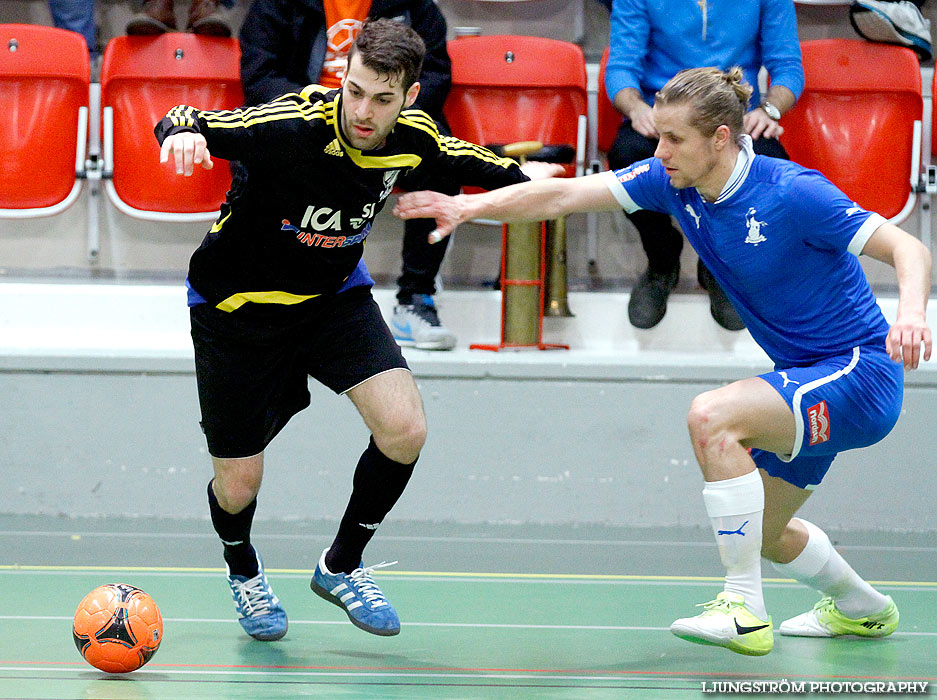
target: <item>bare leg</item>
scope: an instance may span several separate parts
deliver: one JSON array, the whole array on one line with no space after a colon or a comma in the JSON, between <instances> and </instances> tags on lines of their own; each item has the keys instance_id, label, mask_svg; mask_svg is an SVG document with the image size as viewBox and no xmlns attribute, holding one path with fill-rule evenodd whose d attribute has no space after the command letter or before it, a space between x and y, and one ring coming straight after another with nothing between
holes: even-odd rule
<instances>
[{"instance_id":1,"label":"bare leg","mask_svg":"<svg viewBox=\"0 0 937 700\"><path fill-rule=\"evenodd\" d=\"M358 410L374 437L374 442L384 455L397 462L406 464L415 462L426 440L426 421L421 397L411 373L403 369L396 369L379 374L349 390L347 394Z\"/></svg>"},{"instance_id":2,"label":"bare leg","mask_svg":"<svg viewBox=\"0 0 937 700\"><path fill-rule=\"evenodd\" d=\"M362 551L405 489L425 440L426 423L420 396L411 374L402 368L376 375L347 392L372 433L372 438L356 467L352 493L333 543L320 557L311 586L317 595L344 609L352 624L373 634L387 636L399 634L400 622L396 612L370 576L371 568L362 566Z\"/></svg>"},{"instance_id":3,"label":"bare leg","mask_svg":"<svg viewBox=\"0 0 937 700\"><path fill-rule=\"evenodd\" d=\"M348 395L359 411L372 433L372 440L360 458L355 471L353 490L334 542L325 555L325 564L329 571L350 573L358 567L365 547L386 515L396 503L406 487L426 437L426 423L420 396L410 371L397 369L378 374L348 391Z\"/></svg>"},{"instance_id":4,"label":"bare leg","mask_svg":"<svg viewBox=\"0 0 937 700\"><path fill-rule=\"evenodd\" d=\"M741 654L758 655L769 653L773 645L772 627L765 608L761 580L761 550L767 537L773 544L783 529L772 518L778 507L766 504L766 491L747 448L754 447L781 453L790 452L795 438L794 418L787 404L766 381L752 377L700 395L692 402L688 417L691 441L705 480L703 498L726 571L725 590L698 616L676 620L671 627L672 633L690 641L723 646Z\"/></svg>"}]
</instances>

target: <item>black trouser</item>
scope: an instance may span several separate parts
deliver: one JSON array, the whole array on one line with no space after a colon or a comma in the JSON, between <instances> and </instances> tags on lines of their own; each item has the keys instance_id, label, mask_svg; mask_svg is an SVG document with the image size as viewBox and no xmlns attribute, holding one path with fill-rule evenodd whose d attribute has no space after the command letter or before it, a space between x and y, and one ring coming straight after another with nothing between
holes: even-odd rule
<instances>
[{"instance_id":1,"label":"black trouser","mask_svg":"<svg viewBox=\"0 0 937 700\"><path fill-rule=\"evenodd\" d=\"M655 273L668 274L677 269L683 245L683 235L672 223L669 215L645 210L640 210L627 215L638 231L644 251L647 255L649 269ZM609 166L612 170L623 168L637 161L652 157L657 145L657 140L646 137L634 130L629 119L625 119L619 129L615 140L608 153ZM754 151L758 154L779 158L790 159L778 139L760 138L754 141ZM708 288L710 275L700 261L698 267L698 278L701 285Z\"/></svg>"},{"instance_id":2,"label":"black trouser","mask_svg":"<svg viewBox=\"0 0 937 700\"><path fill-rule=\"evenodd\" d=\"M400 304L409 304L413 294L433 295L436 291L435 280L444 258L450 239L449 235L433 245L428 242L428 236L436 227L435 219L421 219L408 219L404 225L404 235L402 253L402 273L397 282L398 288L397 299ZM460 184L437 175L429 176L414 173L400 179L397 183L400 188L407 191L430 190L449 195L460 194ZM440 129L440 133L450 136L450 130L440 115L432 115Z\"/></svg>"},{"instance_id":3,"label":"black trouser","mask_svg":"<svg viewBox=\"0 0 937 700\"><path fill-rule=\"evenodd\" d=\"M398 289L397 298L400 304L409 303L413 294L423 294L432 295L436 292L435 279L441 266L450 240L449 235L433 245L428 242L428 236L436 227L435 219L408 219L404 225L404 232L402 254L402 273L397 281ZM403 178L398 184L406 191L431 190L450 195L460 194L460 185L452 181L434 177L412 178Z\"/></svg>"}]
</instances>

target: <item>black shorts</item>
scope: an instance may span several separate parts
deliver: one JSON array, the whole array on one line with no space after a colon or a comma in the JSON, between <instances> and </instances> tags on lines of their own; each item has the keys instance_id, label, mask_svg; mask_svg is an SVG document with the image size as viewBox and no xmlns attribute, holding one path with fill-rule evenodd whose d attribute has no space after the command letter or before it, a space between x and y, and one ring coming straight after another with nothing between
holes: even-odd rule
<instances>
[{"instance_id":1,"label":"black shorts","mask_svg":"<svg viewBox=\"0 0 937 700\"><path fill-rule=\"evenodd\" d=\"M221 458L249 457L260 453L295 414L311 403L306 378L310 376L339 394L384 371L408 367L371 294L369 287L357 287L337 295L312 299L293 309L297 313L269 315L220 311L207 303L190 308L191 330L195 352L196 373L203 428L211 455Z\"/></svg>"}]
</instances>

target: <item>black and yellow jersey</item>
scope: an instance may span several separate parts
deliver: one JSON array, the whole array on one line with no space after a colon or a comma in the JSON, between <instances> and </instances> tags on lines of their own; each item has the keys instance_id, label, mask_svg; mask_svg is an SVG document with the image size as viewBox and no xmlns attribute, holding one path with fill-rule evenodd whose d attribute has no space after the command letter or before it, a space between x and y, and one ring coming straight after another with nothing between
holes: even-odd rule
<instances>
[{"instance_id":1,"label":"black and yellow jersey","mask_svg":"<svg viewBox=\"0 0 937 700\"><path fill-rule=\"evenodd\" d=\"M500 158L483 147L440 134L434 121L422 110L404 109L382 147L364 152L351 146L341 130L341 91L310 85L300 93L287 94L268 104L228 111L202 111L190 106L175 106L154 128L160 145L169 134L195 130L205 136L211 156L240 162L220 215L190 260L189 284L204 300L230 312L248 303L295 304L318 295L338 292L359 265L365 239L399 176L414 169L430 177L437 172L460 184L491 189L528 180L513 160Z\"/></svg>"}]
</instances>

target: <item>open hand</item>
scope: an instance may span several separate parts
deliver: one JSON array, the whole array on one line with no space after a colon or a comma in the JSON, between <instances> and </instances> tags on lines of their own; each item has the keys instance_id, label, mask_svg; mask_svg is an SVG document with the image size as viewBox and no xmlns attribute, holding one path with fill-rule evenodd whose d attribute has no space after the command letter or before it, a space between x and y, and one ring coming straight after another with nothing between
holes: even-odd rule
<instances>
[{"instance_id":1,"label":"open hand","mask_svg":"<svg viewBox=\"0 0 937 700\"><path fill-rule=\"evenodd\" d=\"M930 359L932 347L932 336L925 319L923 317L910 320L898 319L891 327L886 338L886 350L891 358L896 362L902 363L906 370L916 369L919 365L922 355L921 348L923 344L923 359L926 361Z\"/></svg>"},{"instance_id":2,"label":"open hand","mask_svg":"<svg viewBox=\"0 0 937 700\"><path fill-rule=\"evenodd\" d=\"M201 134L193 132L180 132L169 136L163 141L160 152L160 163L167 163L171 152L173 157L177 175L192 176L195 164L200 164L204 169L209 170L213 168L209 150L207 146L205 137Z\"/></svg>"},{"instance_id":3,"label":"open hand","mask_svg":"<svg viewBox=\"0 0 937 700\"><path fill-rule=\"evenodd\" d=\"M764 110L759 107L751 110L743 116L743 127L746 133L750 135L754 141L761 137L766 138L779 138L785 129L777 122L770 118Z\"/></svg>"},{"instance_id":4,"label":"open hand","mask_svg":"<svg viewBox=\"0 0 937 700\"><path fill-rule=\"evenodd\" d=\"M401 195L393 209L393 214L401 219L424 218L432 218L436 220L437 228L429 234L428 239L429 243L437 243L450 234L460 222L461 209L457 196L450 196L434 191L418 191Z\"/></svg>"}]
</instances>

